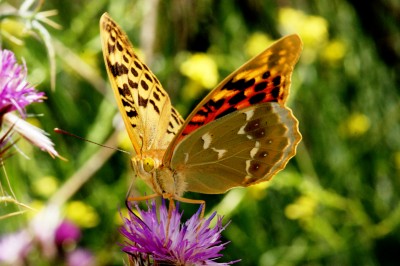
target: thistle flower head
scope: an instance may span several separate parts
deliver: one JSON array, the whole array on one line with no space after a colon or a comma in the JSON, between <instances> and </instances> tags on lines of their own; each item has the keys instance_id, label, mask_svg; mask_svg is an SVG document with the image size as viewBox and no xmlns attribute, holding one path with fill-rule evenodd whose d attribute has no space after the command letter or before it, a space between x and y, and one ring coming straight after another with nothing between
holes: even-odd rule
<instances>
[{"instance_id":1,"label":"thistle flower head","mask_svg":"<svg viewBox=\"0 0 400 266\"><path fill-rule=\"evenodd\" d=\"M23 118L26 114L25 107L34 102L41 102L44 98L44 92L39 92L27 82L27 73L25 65L20 65L18 64L14 54L10 51L6 50L0 50L0 115L3 115L4 113L17 110Z\"/></svg>"},{"instance_id":2,"label":"thistle flower head","mask_svg":"<svg viewBox=\"0 0 400 266\"><path fill-rule=\"evenodd\" d=\"M220 263L214 261L223 256L219 253L225 248L226 243L222 243L221 236L221 232L226 228L222 224L222 217L217 217L217 221L215 226L210 229L210 223L216 215L214 212L208 219L201 218L200 215L203 206L188 220L183 224L181 223L182 213L179 212L178 207L169 212L164 201L158 210L154 201L148 205L148 211L143 211L136 204L137 216L131 209L129 213L129 218L125 218L121 233L128 239L123 246L123 250L130 255L130 261L137 261L152 260L153 263L179 265L229 265L235 262Z\"/></svg>"}]
</instances>

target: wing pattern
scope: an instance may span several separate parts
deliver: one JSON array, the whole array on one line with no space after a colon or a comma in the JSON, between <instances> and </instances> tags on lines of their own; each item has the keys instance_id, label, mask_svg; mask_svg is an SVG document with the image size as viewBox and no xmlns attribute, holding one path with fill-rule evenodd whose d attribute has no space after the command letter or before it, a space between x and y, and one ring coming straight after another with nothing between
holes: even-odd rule
<instances>
[{"instance_id":1,"label":"wing pattern","mask_svg":"<svg viewBox=\"0 0 400 266\"><path fill-rule=\"evenodd\" d=\"M152 150L166 149L184 121L178 112L172 107L169 96L162 87L159 81L151 71L138 57L134 51L131 43L126 35L114 21L105 13L100 20L101 34L104 58L109 76L119 108L132 143L137 154Z\"/></svg>"}]
</instances>

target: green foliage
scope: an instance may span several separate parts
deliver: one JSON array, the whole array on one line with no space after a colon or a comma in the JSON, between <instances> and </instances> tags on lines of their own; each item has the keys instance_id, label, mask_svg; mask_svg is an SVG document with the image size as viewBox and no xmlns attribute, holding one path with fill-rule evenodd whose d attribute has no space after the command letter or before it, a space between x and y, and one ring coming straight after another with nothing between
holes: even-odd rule
<instances>
[{"instance_id":1,"label":"green foliage","mask_svg":"<svg viewBox=\"0 0 400 266\"><path fill-rule=\"evenodd\" d=\"M254 55L258 43L265 48L268 41L290 33L298 32L304 41L304 52L293 73L290 106L299 121L303 139L296 156L269 184L243 189L235 189L222 196L189 194L185 197L206 199L208 212L215 209L232 222L223 235L231 242L225 251L223 261L242 259L241 265L395 265L400 241L400 99L398 91L399 55L398 25L390 24L386 31L388 40L376 39L374 33L365 28L365 13L353 7L353 0L290 1L261 1L160 1L154 11L155 1L46 1L41 10L57 9L60 14L51 18L63 27L60 31L47 26L56 55L56 89L51 90L51 68L48 51L41 40L31 35L21 35L15 18L1 18L2 47L12 50L26 62L31 80L48 98L44 104L33 104L28 112L43 115L34 119L46 132L58 127L96 142L105 143L110 139L110 145L130 150L125 131L112 120L119 116L103 63L98 23L101 13L108 12L122 26L170 95L175 105L184 117L208 91L202 80L180 70L185 61L196 64L198 58L209 59L217 65L219 81ZM61 211L81 227L83 235L79 244L94 252L98 265L121 265L125 257L117 243L123 241L119 235L119 213L134 175L130 166L130 157L116 152L108 160L108 150L67 136L50 133L57 149L68 161L52 158L21 140L20 147L31 159L27 159L17 153L4 162L4 168L18 201L35 208L43 206L67 182L78 173L80 181L89 178L76 188ZM25 227L35 213L15 203L0 202L0 216L23 210L29 212L0 220L0 235ZM395 1L378 1L376 12L382 14ZM95 156L97 170L92 173L80 172L91 168L85 164ZM375 27L386 27L394 15L389 14L387 20L377 20ZM0 178L4 193L10 194L4 172ZM394 51L390 58L397 56L397 60L387 60L390 50L382 50L382 41ZM186 215L192 214L198 207L182 204ZM140 195L150 192L140 183L136 187ZM18 36L24 43L18 46L8 35ZM21 3L10 1L16 8Z\"/></svg>"}]
</instances>

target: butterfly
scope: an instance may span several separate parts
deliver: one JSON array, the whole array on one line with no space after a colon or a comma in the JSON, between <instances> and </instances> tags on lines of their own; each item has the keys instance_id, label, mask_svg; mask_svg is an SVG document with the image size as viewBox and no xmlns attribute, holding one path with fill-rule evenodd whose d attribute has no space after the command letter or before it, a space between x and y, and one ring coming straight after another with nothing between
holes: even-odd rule
<instances>
[{"instance_id":1,"label":"butterfly","mask_svg":"<svg viewBox=\"0 0 400 266\"><path fill-rule=\"evenodd\" d=\"M135 173L149 185L156 194L165 198L188 202L196 201L181 197L187 191L209 194L221 194L235 187L245 187L268 180L285 167L288 162L296 153L296 148L302 137L298 128L298 122L289 108L285 106L289 91L293 69L301 53L302 43L298 35L290 35L282 38L228 76L200 102L185 121L172 105L169 97L157 78L145 64L138 58L126 34L108 14L104 12L100 21L100 28L103 54L108 74L122 117L135 152L131 160Z\"/></svg>"}]
</instances>

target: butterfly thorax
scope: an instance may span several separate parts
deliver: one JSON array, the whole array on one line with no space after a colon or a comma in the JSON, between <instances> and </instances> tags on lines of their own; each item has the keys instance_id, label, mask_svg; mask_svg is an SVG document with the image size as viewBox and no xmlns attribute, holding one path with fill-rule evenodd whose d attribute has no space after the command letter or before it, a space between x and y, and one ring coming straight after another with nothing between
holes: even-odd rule
<instances>
[{"instance_id":1,"label":"butterfly thorax","mask_svg":"<svg viewBox=\"0 0 400 266\"><path fill-rule=\"evenodd\" d=\"M165 198L173 198L176 196L181 197L185 190L185 182L168 167L162 164L162 157L165 151L163 150L154 150L150 152L152 154L143 154L140 156L136 156L131 159L132 165L136 174L148 185L154 190L154 192Z\"/></svg>"}]
</instances>

